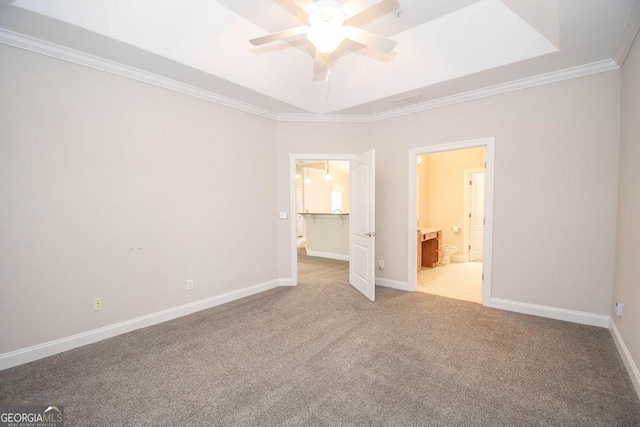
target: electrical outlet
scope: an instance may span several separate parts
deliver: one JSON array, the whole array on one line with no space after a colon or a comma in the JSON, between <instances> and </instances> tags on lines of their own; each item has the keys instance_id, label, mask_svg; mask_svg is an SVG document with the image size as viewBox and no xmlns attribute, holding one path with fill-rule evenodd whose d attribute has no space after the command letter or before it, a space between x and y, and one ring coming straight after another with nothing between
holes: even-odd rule
<instances>
[{"instance_id":1,"label":"electrical outlet","mask_svg":"<svg viewBox=\"0 0 640 427\"><path fill-rule=\"evenodd\" d=\"M384 260L379 260L378 263L378 269L382 271L383 269L384 271L385 267Z\"/></svg>"},{"instance_id":2,"label":"electrical outlet","mask_svg":"<svg viewBox=\"0 0 640 427\"><path fill-rule=\"evenodd\" d=\"M623 313L623 309L624 309L623 303L619 302L616 302L616 314L618 317L622 317Z\"/></svg>"},{"instance_id":3,"label":"electrical outlet","mask_svg":"<svg viewBox=\"0 0 640 427\"><path fill-rule=\"evenodd\" d=\"M93 310L94 312L103 310L103 302L102 298L95 298L93 301Z\"/></svg>"},{"instance_id":4,"label":"electrical outlet","mask_svg":"<svg viewBox=\"0 0 640 427\"><path fill-rule=\"evenodd\" d=\"M194 286L194 280L192 279L188 279L186 282L186 289L189 290L193 290Z\"/></svg>"}]
</instances>

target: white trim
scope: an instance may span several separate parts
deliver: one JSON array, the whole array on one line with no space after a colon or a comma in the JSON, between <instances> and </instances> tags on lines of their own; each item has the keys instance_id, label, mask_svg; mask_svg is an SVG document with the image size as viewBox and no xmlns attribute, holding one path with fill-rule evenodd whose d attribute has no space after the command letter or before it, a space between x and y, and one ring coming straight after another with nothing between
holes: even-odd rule
<instances>
[{"instance_id":1,"label":"white trim","mask_svg":"<svg viewBox=\"0 0 640 427\"><path fill-rule=\"evenodd\" d=\"M630 45L627 33L632 31L634 19L630 18L625 34L616 52L616 60L608 59L500 84L433 100L422 103L369 115L296 114L279 113L226 97L155 74L101 58L66 47L0 28L0 43L23 49L91 68L111 73L204 100L277 121L288 122L370 123L496 95L519 90L618 69Z\"/></svg>"},{"instance_id":2,"label":"white trim","mask_svg":"<svg viewBox=\"0 0 640 427\"><path fill-rule=\"evenodd\" d=\"M282 113L277 113L277 121L282 122L309 122L332 123L370 123L374 122L371 115L343 115L321 114L307 114L299 113L301 114L292 113L288 114Z\"/></svg>"},{"instance_id":3,"label":"white trim","mask_svg":"<svg viewBox=\"0 0 640 427\"><path fill-rule=\"evenodd\" d=\"M409 186L408 233L408 288L415 292L417 284L417 243L415 239L417 224L417 199L416 190L417 180L416 176L417 163L416 159L418 155L480 147L485 146L485 223L483 249L483 272L484 278L482 286L483 304L489 306L491 298L492 261L493 219L494 166L495 150L495 137L486 137L478 139L440 144L410 149L408 153Z\"/></svg>"},{"instance_id":4,"label":"white trim","mask_svg":"<svg viewBox=\"0 0 640 427\"><path fill-rule=\"evenodd\" d=\"M414 290L410 288L407 282L398 281L384 278L376 277L375 280L375 284L378 286L386 287L400 290L409 292L413 292Z\"/></svg>"},{"instance_id":5,"label":"white trim","mask_svg":"<svg viewBox=\"0 0 640 427\"><path fill-rule=\"evenodd\" d=\"M526 303L495 298L491 298L490 307L499 309L547 318L581 324L605 328L609 327L610 316L601 315L559 308Z\"/></svg>"},{"instance_id":6,"label":"white trim","mask_svg":"<svg viewBox=\"0 0 640 427\"><path fill-rule=\"evenodd\" d=\"M298 280L297 257L297 238L296 228L297 208L296 199L297 195L296 186L296 161L301 160L334 160L349 161L357 156L353 154L290 154L289 159L289 195L290 203L289 207L290 211L290 240L291 254L290 258L291 282L297 284Z\"/></svg>"},{"instance_id":7,"label":"white trim","mask_svg":"<svg viewBox=\"0 0 640 427\"><path fill-rule=\"evenodd\" d=\"M612 318L609 325L609 329L613 337L614 341L632 381L633 385L638 396L640 399L640 372L618 329L613 318Z\"/></svg>"},{"instance_id":8,"label":"white trim","mask_svg":"<svg viewBox=\"0 0 640 427\"><path fill-rule=\"evenodd\" d=\"M619 69L615 61L609 59L579 66L512 81L437 99L418 104L370 115L370 121L374 122L456 104L501 94L553 83L566 80Z\"/></svg>"},{"instance_id":9,"label":"white trim","mask_svg":"<svg viewBox=\"0 0 640 427\"><path fill-rule=\"evenodd\" d=\"M273 280L215 296L164 310L92 330L44 343L6 353L0 355L0 370L6 369L96 342L139 329L158 324L246 297L273 289L280 285L280 280Z\"/></svg>"},{"instance_id":10,"label":"white trim","mask_svg":"<svg viewBox=\"0 0 640 427\"><path fill-rule=\"evenodd\" d=\"M200 88L132 67L52 43L44 41L1 28L0 29L0 43L23 49L98 70L110 73L180 93L210 102L273 120L277 119L277 113L240 101L217 94Z\"/></svg>"},{"instance_id":11,"label":"white trim","mask_svg":"<svg viewBox=\"0 0 640 427\"><path fill-rule=\"evenodd\" d=\"M613 57L614 60L621 68L630 50L636 36L640 28L640 2L634 2L631 12L621 36L616 50Z\"/></svg>"},{"instance_id":12,"label":"white trim","mask_svg":"<svg viewBox=\"0 0 640 427\"><path fill-rule=\"evenodd\" d=\"M297 284L298 283L294 282L292 278L282 278L278 279L278 285L282 287L290 287L297 286Z\"/></svg>"},{"instance_id":13,"label":"white trim","mask_svg":"<svg viewBox=\"0 0 640 427\"><path fill-rule=\"evenodd\" d=\"M608 59L516 80L428 101L404 107L369 115L357 115L351 116L347 115L289 114L278 114L278 121L297 122L347 122L370 123L461 103L515 91L558 82L566 80L619 69L618 63L612 59Z\"/></svg>"},{"instance_id":14,"label":"white trim","mask_svg":"<svg viewBox=\"0 0 640 427\"><path fill-rule=\"evenodd\" d=\"M315 251L311 251L307 250L307 255L309 256L325 258L338 260L345 261L349 261L350 259L349 255L342 254L330 253Z\"/></svg>"}]
</instances>

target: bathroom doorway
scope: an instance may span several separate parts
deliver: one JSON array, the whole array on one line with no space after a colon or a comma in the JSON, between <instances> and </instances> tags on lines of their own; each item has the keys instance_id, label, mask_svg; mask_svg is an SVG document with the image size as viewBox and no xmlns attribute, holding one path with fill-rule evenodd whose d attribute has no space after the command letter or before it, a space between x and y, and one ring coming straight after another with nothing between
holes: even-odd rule
<instances>
[{"instance_id":1,"label":"bathroom doorway","mask_svg":"<svg viewBox=\"0 0 640 427\"><path fill-rule=\"evenodd\" d=\"M409 287L417 291L489 305L490 301L490 286L493 164L493 137L483 139L418 148L410 150L410 165L409 250L410 256Z\"/></svg>"}]
</instances>

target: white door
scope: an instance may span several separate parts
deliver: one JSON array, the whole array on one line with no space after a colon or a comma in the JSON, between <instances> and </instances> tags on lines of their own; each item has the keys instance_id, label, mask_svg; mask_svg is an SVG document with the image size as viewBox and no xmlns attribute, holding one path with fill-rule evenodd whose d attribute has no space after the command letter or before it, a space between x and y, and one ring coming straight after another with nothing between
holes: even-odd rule
<instances>
[{"instance_id":1,"label":"white door","mask_svg":"<svg viewBox=\"0 0 640 427\"><path fill-rule=\"evenodd\" d=\"M349 278L350 284L372 301L375 301L375 165L375 153L373 149L362 154L350 161L350 251Z\"/></svg>"},{"instance_id":2,"label":"white door","mask_svg":"<svg viewBox=\"0 0 640 427\"><path fill-rule=\"evenodd\" d=\"M470 190L469 194L470 200L470 226L469 247L469 261L482 260L483 256L484 211L484 191L485 187L484 182L485 175L484 172L472 172L470 178Z\"/></svg>"}]
</instances>

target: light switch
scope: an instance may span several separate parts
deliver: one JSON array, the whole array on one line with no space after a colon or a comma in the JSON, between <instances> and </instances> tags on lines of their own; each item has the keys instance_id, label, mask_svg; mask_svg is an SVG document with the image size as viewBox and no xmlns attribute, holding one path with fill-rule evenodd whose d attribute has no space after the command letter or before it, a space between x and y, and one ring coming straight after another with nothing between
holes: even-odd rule
<instances>
[{"instance_id":1,"label":"light switch","mask_svg":"<svg viewBox=\"0 0 640 427\"><path fill-rule=\"evenodd\" d=\"M281 211L279 215L279 217L281 220L285 220L288 219L288 212L284 211Z\"/></svg>"}]
</instances>

